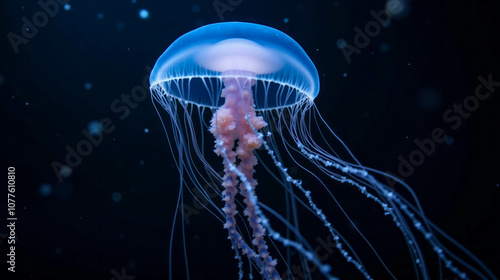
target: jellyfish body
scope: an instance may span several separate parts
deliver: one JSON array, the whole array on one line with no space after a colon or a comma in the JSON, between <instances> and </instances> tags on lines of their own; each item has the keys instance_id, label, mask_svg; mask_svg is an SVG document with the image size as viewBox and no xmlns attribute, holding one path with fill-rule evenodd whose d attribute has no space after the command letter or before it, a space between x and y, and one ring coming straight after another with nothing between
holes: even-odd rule
<instances>
[{"instance_id":1,"label":"jellyfish body","mask_svg":"<svg viewBox=\"0 0 500 280\"><path fill-rule=\"evenodd\" d=\"M224 76L255 78L256 82L253 97L256 110L269 110L275 108L281 108L299 103L304 99L313 100L319 92L319 79L317 71L314 65L300 45L287 35L275 29L261 25L237 22L210 24L199 28L180 37L161 55L151 73L150 80L152 89L160 88L170 96L183 101L208 108L218 108L224 103L220 89L214 88ZM271 87L266 90L264 86Z\"/></svg>"},{"instance_id":2,"label":"jellyfish body","mask_svg":"<svg viewBox=\"0 0 500 280\"><path fill-rule=\"evenodd\" d=\"M157 61L150 78L152 97L170 114L169 142L181 177L179 202L183 196L183 189L195 186L209 202L206 206L223 224L238 260L239 278L244 278L243 256L248 257L250 265L246 273L253 277L252 267L256 268L264 279L292 278L295 268L288 263L292 257L282 255L276 244L298 251L300 264L304 267L301 278L311 278L311 270L305 263L313 263L321 275L335 280L333 266L320 257L300 230L297 212L299 206L320 223L331 236L338 254L367 280L373 278L356 251L329 220L325 212L314 201L313 187L319 186L328 192L334 186L345 184L357 190L368 200L382 209L400 231L406 243L416 276L427 280L430 276L417 234L430 245L440 264L462 279L468 279L470 274L484 278L495 278L481 262L440 230L426 218L411 190L405 183L387 174L362 166L322 119L313 102L319 91L318 72L304 50L289 36L273 28L251 23L231 22L207 25L183 35L172 44ZM284 189L288 213L282 215L257 199L256 191L257 183L254 167L258 162L258 158L266 157L273 166L264 165L269 177ZM222 158L222 166L210 162L205 151L205 137L208 130L215 138L215 153ZM408 198L381 183L374 176L386 176L400 183L410 194ZM303 174L312 175L316 183L309 186L289 171L286 165L294 162ZM203 186L206 182L221 185L223 189L214 188L224 203L223 208L210 198ZM439 237L447 240L467 257L466 262L441 244ZM287 229L281 233L271 225L269 215ZM344 151L343 157L324 136L329 135ZM279 254L279 258L271 256L269 241ZM396 278L379 256L381 264L392 277ZM378 256L377 252L367 240L366 245ZM222 167L225 171L221 177L217 173ZM245 208L242 215L237 210Z\"/></svg>"}]
</instances>

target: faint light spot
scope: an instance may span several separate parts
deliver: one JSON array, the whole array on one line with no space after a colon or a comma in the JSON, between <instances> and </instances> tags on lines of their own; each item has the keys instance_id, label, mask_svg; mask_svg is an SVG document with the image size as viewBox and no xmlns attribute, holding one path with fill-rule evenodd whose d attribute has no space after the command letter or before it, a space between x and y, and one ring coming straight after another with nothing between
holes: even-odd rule
<instances>
[{"instance_id":1,"label":"faint light spot","mask_svg":"<svg viewBox=\"0 0 500 280\"><path fill-rule=\"evenodd\" d=\"M289 21L289 19L288 18L284 18L284 23L288 23Z\"/></svg>"},{"instance_id":2,"label":"faint light spot","mask_svg":"<svg viewBox=\"0 0 500 280\"><path fill-rule=\"evenodd\" d=\"M54 195L59 198L62 199L66 199L70 197L72 195L73 191L73 185L70 183L66 181L63 182L54 186Z\"/></svg>"},{"instance_id":3,"label":"faint light spot","mask_svg":"<svg viewBox=\"0 0 500 280\"><path fill-rule=\"evenodd\" d=\"M41 196L46 197L50 196L52 192L52 186L50 184L46 183L42 184L41 184L39 188L39 192Z\"/></svg>"},{"instance_id":4,"label":"faint light spot","mask_svg":"<svg viewBox=\"0 0 500 280\"><path fill-rule=\"evenodd\" d=\"M120 193L116 192L112 194L112 200L115 202L117 202L121 201L122 197L122 195Z\"/></svg>"},{"instance_id":5,"label":"faint light spot","mask_svg":"<svg viewBox=\"0 0 500 280\"><path fill-rule=\"evenodd\" d=\"M132 0L131 3L135 4L136 2L136 0Z\"/></svg>"},{"instance_id":6,"label":"faint light spot","mask_svg":"<svg viewBox=\"0 0 500 280\"><path fill-rule=\"evenodd\" d=\"M446 144L449 145L453 145L454 143L454 138L449 136L446 138Z\"/></svg>"},{"instance_id":7,"label":"faint light spot","mask_svg":"<svg viewBox=\"0 0 500 280\"><path fill-rule=\"evenodd\" d=\"M65 165L64 165L60 168L59 173L62 177L67 178L72 175L73 169Z\"/></svg>"},{"instance_id":8,"label":"faint light spot","mask_svg":"<svg viewBox=\"0 0 500 280\"><path fill-rule=\"evenodd\" d=\"M119 30L124 30L125 28L125 23L123 22L119 22L116 24L116 28Z\"/></svg>"},{"instance_id":9,"label":"faint light spot","mask_svg":"<svg viewBox=\"0 0 500 280\"><path fill-rule=\"evenodd\" d=\"M122 233L120 233L118 237L121 239L125 238L124 237L124 234Z\"/></svg>"},{"instance_id":10,"label":"faint light spot","mask_svg":"<svg viewBox=\"0 0 500 280\"><path fill-rule=\"evenodd\" d=\"M344 72L343 77L347 77L348 75L349 74L345 73Z\"/></svg>"},{"instance_id":11,"label":"faint light spot","mask_svg":"<svg viewBox=\"0 0 500 280\"><path fill-rule=\"evenodd\" d=\"M149 17L149 11L145 9L141 9L139 12L139 16L143 19L145 19Z\"/></svg>"},{"instance_id":12,"label":"faint light spot","mask_svg":"<svg viewBox=\"0 0 500 280\"><path fill-rule=\"evenodd\" d=\"M390 13L393 18L397 19L401 19L405 17L409 14L410 10L410 4L408 0L388 0L385 5L386 11Z\"/></svg>"},{"instance_id":13,"label":"faint light spot","mask_svg":"<svg viewBox=\"0 0 500 280\"><path fill-rule=\"evenodd\" d=\"M25 105L28 106L29 104L29 102L26 102Z\"/></svg>"},{"instance_id":14,"label":"faint light spot","mask_svg":"<svg viewBox=\"0 0 500 280\"><path fill-rule=\"evenodd\" d=\"M98 121L91 121L87 126L87 131L92 135L97 135L101 134L102 130L102 124Z\"/></svg>"},{"instance_id":15,"label":"faint light spot","mask_svg":"<svg viewBox=\"0 0 500 280\"><path fill-rule=\"evenodd\" d=\"M383 52L387 52L389 49L389 45L386 43L382 43L380 46L380 51Z\"/></svg>"},{"instance_id":16,"label":"faint light spot","mask_svg":"<svg viewBox=\"0 0 500 280\"><path fill-rule=\"evenodd\" d=\"M130 269L134 269L136 266L136 262L133 260L129 260L128 262L128 266Z\"/></svg>"},{"instance_id":17,"label":"faint light spot","mask_svg":"<svg viewBox=\"0 0 500 280\"><path fill-rule=\"evenodd\" d=\"M104 18L104 14L102 13L98 13L97 16L98 19L103 19Z\"/></svg>"},{"instance_id":18,"label":"faint light spot","mask_svg":"<svg viewBox=\"0 0 500 280\"><path fill-rule=\"evenodd\" d=\"M145 133L148 133L149 131L148 127L147 129L146 127L144 130Z\"/></svg>"},{"instance_id":19,"label":"faint light spot","mask_svg":"<svg viewBox=\"0 0 500 280\"><path fill-rule=\"evenodd\" d=\"M337 48L341 49L345 48L347 44L345 40L343 39L338 39L336 43Z\"/></svg>"},{"instance_id":20,"label":"faint light spot","mask_svg":"<svg viewBox=\"0 0 500 280\"><path fill-rule=\"evenodd\" d=\"M437 110L441 106L442 100L442 93L437 90L433 88L425 88L417 92L416 96L418 105L424 110L427 111L432 112Z\"/></svg>"},{"instance_id":21,"label":"faint light spot","mask_svg":"<svg viewBox=\"0 0 500 280\"><path fill-rule=\"evenodd\" d=\"M69 4L65 4L64 7L65 10L68 11L71 9L71 5Z\"/></svg>"},{"instance_id":22,"label":"faint light spot","mask_svg":"<svg viewBox=\"0 0 500 280\"><path fill-rule=\"evenodd\" d=\"M84 85L84 89L86 90L90 90L92 87L92 83L88 82L87 81Z\"/></svg>"},{"instance_id":23,"label":"faint light spot","mask_svg":"<svg viewBox=\"0 0 500 280\"><path fill-rule=\"evenodd\" d=\"M142 160L140 160L139 163L140 165L144 165L144 161Z\"/></svg>"},{"instance_id":24,"label":"faint light spot","mask_svg":"<svg viewBox=\"0 0 500 280\"><path fill-rule=\"evenodd\" d=\"M55 252L58 256L59 255L61 254L63 250L62 247L59 246L55 248Z\"/></svg>"},{"instance_id":25,"label":"faint light spot","mask_svg":"<svg viewBox=\"0 0 500 280\"><path fill-rule=\"evenodd\" d=\"M192 11L193 13L197 13L200 12L201 9L199 5L195 4L193 5L192 6Z\"/></svg>"}]
</instances>

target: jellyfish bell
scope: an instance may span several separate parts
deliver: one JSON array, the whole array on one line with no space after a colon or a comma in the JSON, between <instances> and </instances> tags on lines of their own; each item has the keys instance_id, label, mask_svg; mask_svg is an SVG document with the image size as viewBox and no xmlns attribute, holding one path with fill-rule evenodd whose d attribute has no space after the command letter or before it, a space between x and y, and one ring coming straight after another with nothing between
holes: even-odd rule
<instances>
[{"instance_id":1,"label":"jellyfish bell","mask_svg":"<svg viewBox=\"0 0 500 280\"><path fill-rule=\"evenodd\" d=\"M360 192L362 198L379 207L394 224L408 248L408 258L417 278L429 279L431 274L421 246L422 239L431 246L439 263L461 279L469 279L469 274L475 277L496 279L489 269L469 252L428 220L408 185L391 175L363 166L324 121L313 101L319 91L319 76L314 64L299 44L281 31L262 25L238 22L227 22L203 26L180 37L168 47L155 64L150 77L151 91L155 106L159 103L168 114L168 140L180 177L179 206L183 205L182 201L184 190L191 192L194 186L206 201L203 205L220 221L227 234L238 264L239 279L258 273L265 279L287 279L295 276L297 266L286 262L296 260L302 268L300 277L310 279L313 271L308 264L313 264L326 279L335 279L335 268L341 264L328 264L328 258L320 257L301 230L298 212L304 211L313 219L319 222L331 238L338 255L365 279L372 279L372 272L365 266L363 258L349 242L351 233L344 236L315 201L316 187L324 189L349 222L380 265L391 278L397 278L377 251L344 211L331 192L333 186L344 184ZM258 201L255 190L262 185L282 188L286 203L286 213L282 213ZM389 178L402 186L409 194L404 196L377 180L376 176ZM264 165L265 174L258 184L254 166L258 163ZM206 187L214 184L221 187L211 187L221 200L213 199ZM310 173L314 181L310 184L297 176ZM293 165L304 172L291 174L287 169ZM213 143L214 151L208 151L204 146L208 142ZM184 210L174 216L173 229L179 214L183 218ZM172 280L172 256L169 260L170 276ZM210 155L214 152L219 156L216 162ZM292 257L290 251L299 252L298 257ZM250 268L243 266L247 258ZM169 245L172 249L173 230ZM187 260L184 268L189 275ZM441 241L451 244L445 248ZM275 227L274 222L279 222L281 227Z\"/></svg>"},{"instance_id":2,"label":"jellyfish bell","mask_svg":"<svg viewBox=\"0 0 500 280\"><path fill-rule=\"evenodd\" d=\"M157 61L150 75L150 81L151 89L163 88L165 93L183 101L210 108L217 108L223 104L218 91L208 88L206 83L213 85L220 85L219 80L223 77L234 76L235 70L246 72L256 81L254 92L255 110L266 110L294 105L305 100L313 100L319 93L319 76L313 63L299 44L289 36L280 31L273 28L257 24L238 22L226 22L207 25L187 33L175 40L160 57ZM190 85L188 91L179 88ZM273 92L273 95L265 95L266 92Z\"/></svg>"}]
</instances>

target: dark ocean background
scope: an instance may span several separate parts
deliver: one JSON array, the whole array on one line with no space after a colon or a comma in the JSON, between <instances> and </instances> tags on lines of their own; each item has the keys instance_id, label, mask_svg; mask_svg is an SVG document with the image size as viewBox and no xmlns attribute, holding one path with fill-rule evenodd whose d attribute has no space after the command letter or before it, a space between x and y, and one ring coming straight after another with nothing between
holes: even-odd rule
<instances>
[{"instance_id":1,"label":"dark ocean background","mask_svg":"<svg viewBox=\"0 0 500 280\"><path fill-rule=\"evenodd\" d=\"M7 176L8 166L16 168L16 273L7 272L7 187L0 191L2 220L0 231L1 279L168 279L169 239L177 200L179 176L169 149L165 132L149 96L125 106L124 96L143 93L149 70L167 47L181 35L203 25L223 21L245 21L267 25L281 30L296 40L313 60L320 74L321 88L316 104L326 121L364 165L398 175L399 156L407 158L417 147L414 141L429 138L434 128L442 128L448 136L405 181L416 191L427 217L476 255L499 276L500 196L500 86L465 117L455 117L454 121L446 121L443 114L473 95L480 82L478 76L500 82L498 9L495 1L418 1L404 2L409 8L404 15L395 18L347 61L340 47L355 44L356 26L363 30L367 23L375 21L371 13L384 10L387 1L277 1L146 1L58 1L41 0L41 4L51 2L52 15L48 15L37 1L0 1L0 95L2 172ZM185 232L191 279L237 279L237 263L222 225L206 210L190 219ZM107 118L112 130L94 137L103 139L70 171L57 164L66 165L67 152L87 137L81 131L94 129L95 123ZM362 201L358 192L352 191L338 197L351 211L365 232L384 232L384 225L377 222L384 214L356 210ZM394 244L382 234L376 236L381 251L388 250L386 261L402 279L412 279L411 263L400 264L390 250L408 250L403 243ZM345 262L333 263L333 274L344 279L363 279L360 274L352 273ZM182 246L177 244L174 251L175 279L185 279ZM375 279L390 279L374 260L372 270ZM221 3L231 8L223 13L214 7ZM308 227L305 220L303 230L314 234L316 229ZM440 279L434 270L432 279ZM185 200L191 202L193 197L186 195Z\"/></svg>"}]
</instances>

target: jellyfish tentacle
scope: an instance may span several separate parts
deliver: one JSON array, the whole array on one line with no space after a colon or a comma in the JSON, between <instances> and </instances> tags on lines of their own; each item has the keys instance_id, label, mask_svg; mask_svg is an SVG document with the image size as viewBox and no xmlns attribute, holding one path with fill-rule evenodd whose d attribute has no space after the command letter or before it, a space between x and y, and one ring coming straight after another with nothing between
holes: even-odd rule
<instances>
[{"instance_id":1,"label":"jellyfish tentacle","mask_svg":"<svg viewBox=\"0 0 500 280\"><path fill-rule=\"evenodd\" d=\"M226 216L226 222L224 226L228 231L229 235L228 237L233 245L234 249L238 256L238 250L242 250L242 253L250 257L256 264L260 270L265 271L264 264L257 253L247 244L239 233L236 227L236 215L237 213L235 201L235 197L238 193L236 186L238 181L235 173L230 170L236 160L234 151L232 151L232 144L229 136L223 125L218 127L218 133L220 133L217 139L221 144L216 146L216 153L224 157L225 173L222 184L225 189L223 192L223 199L225 202L224 208L222 209ZM213 121L214 123L218 123L219 118L224 117L223 114L215 114ZM220 123L225 124L222 120ZM227 139L225 141L221 139ZM240 278L241 276L241 270L240 272Z\"/></svg>"},{"instance_id":2,"label":"jellyfish tentacle","mask_svg":"<svg viewBox=\"0 0 500 280\"><path fill-rule=\"evenodd\" d=\"M249 124L257 135L265 149L273 161L275 165L285 176L287 181L296 186L306 197L316 216L321 219L324 224L332 235L335 242L336 247L347 261L355 266L358 271L360 271L367 280L372 279L363 264L358 260L350 255L348 251L345 249L340 241L340 237L327 219L325 214L323 212L314 202L311 196L311 192L304 188L301 181L290 176L286 167L279 161L274 152L265 139L263 134L258 132L254 126ZM271 235L274 239L279 241L286 246L292 246L304 255L310 261L314 263L319 267L322 274L329 279L337 279L329 274L331 268L328 264L324 264L320 261L310 252L304 249L302 245L288 239L282 237L271 229Z\"/></svg>"},{"instance_id":3,"label":"jellyfish tentacle","mask_svg":"<svg viewBox=\"0 0 500 280\"><path fill-rule=\"evenodd\" d=\"M254 167L257 163L257 159L254 154L254 150L259 148L262 144L256 132L251 128L260 129L266 126L267 124L262 117L256 115L251 89L253 82L245 77L238 79L226 79L225 84L229 86L227 91L233 91L232 94L239 95L243 114L238 119L238 129L237 136L239 140L238 147L236 151L237 157L241 160L238 166L238 170L245 176L247 181L251 188L249 189L240 185L240 192L245 198L244 202L247 206L244 212L253 231L253 239L252 243L256 246L260 256L265 264L267 272L272 274L272 279L280 279L276 269L277 261L272 259L268 251L268 247L264 239L265 233L265 229L262 224L262 220L258 215L256 209L257 206L251 197L256 198L255 189L257 182L253 177L255 171ZM235 83L239 84L237 87L231 86Z\"/></svg>"},{"instance_id":4,"label":"jellyfish tentacle","mask_svg":"<svg viewBox=\"0 0 500 280\"><path fill-rule=\"evenodd\" d=\"M258 215L256 199L254 189L257 183L253 176L254 171L253 167L257 164L257 160L253 153L261 144L258 138L247 123L247 119L251 118L254 125L262 129L266 124L261 117L257 117L253 108L253 102L251 92L252 81L247 78L224 78L225 87L221 93L225 100L225 104L218 109L214 115L211 124L211 131L217 139L215 152L224 158L225 169L223 198L227 203L223 209L227 218L224 227L228 229L230 238L243 252L256 262L263 276L267 279L281 279L276 269L277 262L271 258L264 239L265 230L261 223L262 219ZM243 186L240 186L240 193L244 196L247 207L244 212L253 231L253 244L257 247L258 255L245 242L236 229L235 224L236 205L234 199L237 193L237 180L235 170L239 171L239 176ZM236 168L236 155L241 161ZM235 153L234 149L236 141L239 142ZM249 107L252 113L245 113ZM243 106L251 104L248 108L243 109Z\"/></svg>"},{"instance_id":5,"label":"jellyfish tentacle","mask_svg":"<svg viewBox=\"0 0 500 280\"><path fill-rule=\"evenodd\" d=\"M296 142L297 147L302 154L327 174L333 179L342 183L346 183L355 187L368 198L379 204L384 210L386 215L390 215L396 225L402 233L410 250L414 263L424 278L429 277L425 261L411 226L423 236L425 241L429 243L437 256L447 269L461 279L470 279L468 275L455 264L460 263L482 278L487 278L483 273L468 265L462 260L449 251L439 240L434 233L430 222L426 217L421 208L418 200L411 189L407 184L395 177L391 178L402 185L405 189L409 191L415 202L413 203L407 200L401 195L386 185L380 182L371 174L368 171L384 176L391 177L391 175L371 168L364 167L354 158L357 164L353 164L342 160L331 155L327 152L323 150L309 137L305 133L309 133L309 131L297 131L290 125L289 130ZM314 112L333 135L340 141L333 131L330 129L316 110ZM338 174L327 169L332 168L341 172L344 176ZM302 110L302 117L301 122L304 122L304 113L308 107ZM378 195L369 193L366 188L374 190ZM352 155L347 147L344 145L348 152ZM464 251L468 255L473 257L473 255ZM485 272L489 274L489 270L486 268ZM304 124L300 127L307 127ZM351 176L353 179L346 177Z\"/></svg>"},{"instance_id":6,"label":"jellyfish tentacle","mask_svg":"<svg viewBox=\"0 0 500 280\"><path fill-rule=\"evenodd\" d=\"M256 212L255 206L250 198L251 196L256 197L255 192L255 187L257 184L256 180L252 176L254 171L253 166L257 163L257 159L253 153L243 152L249 150L246 140L250 137L246 136L240 143L238 150L238 156L241 160L238 168L242 174L244 174L252 188L249 190L243 186L240 187L240 192L245 198L244 202L247 206L243 214L248 217L248 221L253 230L253 243L257 248L261 258L263 259L266 265L266 268L269 273L276 273L276 260L272 259L268 251L268 247L264 239L265 233L265 228L262 226L261 221ZM257 140L256 136L253 137Z\"/></svg>"}]
</instances>

